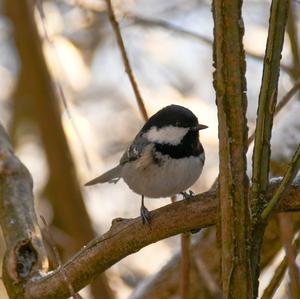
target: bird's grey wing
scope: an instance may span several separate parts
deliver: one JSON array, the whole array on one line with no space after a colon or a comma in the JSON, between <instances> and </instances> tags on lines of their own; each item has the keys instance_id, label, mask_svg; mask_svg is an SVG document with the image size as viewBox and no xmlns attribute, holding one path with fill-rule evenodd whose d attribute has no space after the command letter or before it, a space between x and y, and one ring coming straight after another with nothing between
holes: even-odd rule
<instances>
[{"instance_id":1,"label":"bird's grey wing","mask_svg":"<svg viewBox=\"0 0 300 299\"><path fill-rule=\"evenodd\" d=\"M137 160L141 155L145 146L149 144L149 141L141 136L141 134L138 134L131 145L129 147L125 152L121 158L120 161L119 165L106 172L103 174L88 182L84 185L87 186L93 185L95 184L108 182L111 183L115 183L120 179L123 165L126 163Z\"/></svg>"},{"instance_id":2,"label":"bird's grey wing","mask_svg":"<svg viewBox=\"0 0 300 299\"><path fill-rule=\"evenodd\" d=\"M124 153L120 160L120 165L124 165L126 163L134 161L141 157L142 153L144 149L149 143L149 141L145 138L143 137L141 133L139 134L138 134L132 143Z\"/></svg>"}]
</instances>

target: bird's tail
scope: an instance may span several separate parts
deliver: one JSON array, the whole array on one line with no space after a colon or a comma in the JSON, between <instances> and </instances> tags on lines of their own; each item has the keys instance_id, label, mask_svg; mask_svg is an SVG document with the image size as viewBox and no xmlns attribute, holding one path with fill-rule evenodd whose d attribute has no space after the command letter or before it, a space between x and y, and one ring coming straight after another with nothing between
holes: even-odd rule
<instances>
[{"instance_id":1,"label":"bird's tail","mask_svg":"<svg viewBox=\"0 0 300 299\"><path fill-rule=\"evenodd\" d=\"M120 178L122 165L119 165L115 167L101 175L90 181L85 184L85 186L88 186L100 183L110 182L111 183L116 183Z\"/></svg>"}]
</instances>

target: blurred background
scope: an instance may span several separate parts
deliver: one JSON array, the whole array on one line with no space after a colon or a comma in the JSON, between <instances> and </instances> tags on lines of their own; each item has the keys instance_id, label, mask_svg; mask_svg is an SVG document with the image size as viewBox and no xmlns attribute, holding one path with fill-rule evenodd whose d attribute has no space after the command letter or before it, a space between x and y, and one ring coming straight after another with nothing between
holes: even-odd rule
<instances>
[{"instance_id":1,"label":"blurred background","mask_svg":"<svg viewBox=\"0 0 300 299\"><path fill-rule=\"evenodd\" d=\"M108 184L85 188L84 183L117 163L124 150L144 123L126 74L111 26L107 16L105 2L100 0L75 0L29 1L0 0L0 119L8 131L17 154L28 168L33 176L37 213L45 217L62 258L65 260L95 236L100 235L110 227L112 219L119 217L127 218L139 216L140 197L132 192L121 180L117 185ZM213 66L212 57L213 25L210 0L114 0L113 4L121 29L127 52L149 115L172 103L186 106L194 112L201 123L208 125L209 129L201 132L201 140L206 152L206 163L202 176L192 189L196 193L207 191L218 174L218 139L215 95L212 83ZM80 292L84 298L106 298L110 299L143 298L132 291L160 270L179 250L181 239L174 237L149 246L117 263L93 284ZM254 131L258 97L261 80L263 59L267 35L270 1L250 0L244 2L243 11L245 32L244 43L247 56L248 121L249 133ZM272 176L281 175L300 139L300 96L299 91L275 119L272 140ZM282 98L300 77L299 29L300 25L300 2L291 0L291 8L284 45L278 99ZM273 225L278 228L271 230L270 239L272 251L266 265L261 286L262 291L272 275L276 266L284 254L281 235L286 225L282 224L282 230L278 229L279 219L275 219ZM216 250L214 241L207 241L215 232L211 228L193 236L195 244L201 244L201 250ZM151 210L170 203L170 199L146 199L146 206ZM286 298L288 281L287 275L274 298ZM299 227L299 215L294 214L285 219L296 231ZM248 155L248 170L250 175L252 146ZM53 244L48 242L49 255L53 254ZM165 298L178 298L175 291ZM202 258L209 264L213 256ZM3 286L0 298L6 298ZM4 246L3 240L0 246L3 254Z\"/></svg>"}]
</instances>

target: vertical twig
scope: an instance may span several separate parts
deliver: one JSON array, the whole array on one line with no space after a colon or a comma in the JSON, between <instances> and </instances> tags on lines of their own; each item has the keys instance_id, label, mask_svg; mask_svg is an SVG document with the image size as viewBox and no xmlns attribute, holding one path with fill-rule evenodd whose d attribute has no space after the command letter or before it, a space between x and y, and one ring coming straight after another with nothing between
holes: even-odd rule
<instances>
[{"instance_id":1,"label":"vertical twig","mask_svg":"<svg viewBox=\"0 0 300 299\"><path fill-rule=\"evenodd\" d=\"M266 194L269 181L270 142L274 115L277 98L277 92L280 67L281 54L283 46L285 27L287 20L288 4L288 0L273 0L270 11L269 28L264 63L262 80L259 98L256 125L252 167L252 187L251 191L252 199L252 213L253 217L252 222L251 262L252 276L254 288L254 299L258 295L260 252L266 223L262 221L258 221L266 203Z\"/></svg>"},{"instance_id":2,"label":"vertical twig","mask_svg":"<svg viewBox=\"0 0 300 299\"><path fill-rule=\"evenodd\" d=\"M179 290L180 298L183 299L188 299L189 297L190 274L190 265L191 261L190 252L190 233L184 233L180 235L181 241L181 246L180 267L180 273L179 286ZM175 202L176 200L176 196L172 196L171 198L171 202Z\"/></svg>"},{"instance_id":3,"label":"vertical twig","mask_svg":"<svg viewBox=\"0 0 300 299\"><path fill-rule=\"evenodd\" d=\"M117 43L119 47L125 68L125 69L127 73L134 92L140 111L142 114L145 121L148 119L148 115L141 94L131 67L126 50L122 37L120 30L119 24L115 16L114 10L112 5L111 0L104 0L106 1L109 18L116 37Z\"/></svg>"},{"instance_id":4,"label":"vertical twig","mask_svg":"<svg viewBox=\"0 0 300 299\"><path fill-rule=\"evenodd\" d=\"M190 290L189 286L190 276L190 237L191 233L188 232L186 233L181 234L181 251L180 272L180 284L179 288L180 298L183 299L189 299L189 294Z\"/></svg>"},{"instance_id":5,"label":"vertical twig","mask_svg":"<svg viewBox=\"0 0 300 299\"><path fill-rule=\"evenodd\" d=\"M298 34L298 26L295 12L298 8L299 11L299 5L300 4L295 1L291 0L289 0L289 14L287 22L287 33L289 38L292 57L293 62L291 74L295 80L299 78L300 76L300 48Z\"/></svg>"},{"instance_id":6,"label":"vertical twig","mask_svg":"<svg viewBox=\"0 0 300 299\"><path fill-rule=\"evenodd\" d=\"M242 40L244 32L243 21L241 13L242 1L213 0L214 31L214 61L216 69L214 73L214 85L217 95L216 100L218 109L220 170L219 179L219 196L220 200L219 207L220 221L219 234L221 238L221 252L222 286L224 299L235 298L252 298L252 284L249 263L248 240L249 233L248 186L246 170L247 130L246 109L247 105L246 92L245 65L245 55Z\"/></svg>"},{"instance_id":7,"label":"vertical twig","mask_svg":"<svg viewBox=\"0 0 300 299\"><path fill-rule=\"evenodd\" d=\"M256 125L254 150L253 154L252 189L253 212L255 217L258 217L262 206L265 202L265 195L268 184L270 149L270 140L274 114L277 98L277 91L280 68L281 51L282 51L288 7L288 0L273 0L272 2L270 15L269 28L264 65L262 82L260 91Z\"/></svg>"}]
</instances>

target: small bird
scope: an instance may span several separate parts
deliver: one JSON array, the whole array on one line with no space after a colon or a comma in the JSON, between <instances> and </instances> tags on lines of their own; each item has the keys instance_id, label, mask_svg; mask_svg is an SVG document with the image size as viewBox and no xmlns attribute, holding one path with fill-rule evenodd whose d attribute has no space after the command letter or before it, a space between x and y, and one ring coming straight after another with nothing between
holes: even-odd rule
<instances>
[{"instance_id":1,"label":"small bird","mask_svg":"<svg viewBox=\"0 0 300 299\"><path fill-rule=\"evenodd\" d=\"M198 123L197 117L187 108L177 105L170 105L160 110L148 120L136 136L131 144L122 156L118 165L105 173L86 183L85 186L108 182L116 183L121 177L131 189L142 196L141 206L140 210L142 222L149 224L150 220L150 214L144 204L144 196L152 198L169 197L181 193L185 198L189 197L186 191L190 186L194 184L201 174L205 159L204 150L199 139L199 131L208 127Z\"/></svg>"}]
</instances>

